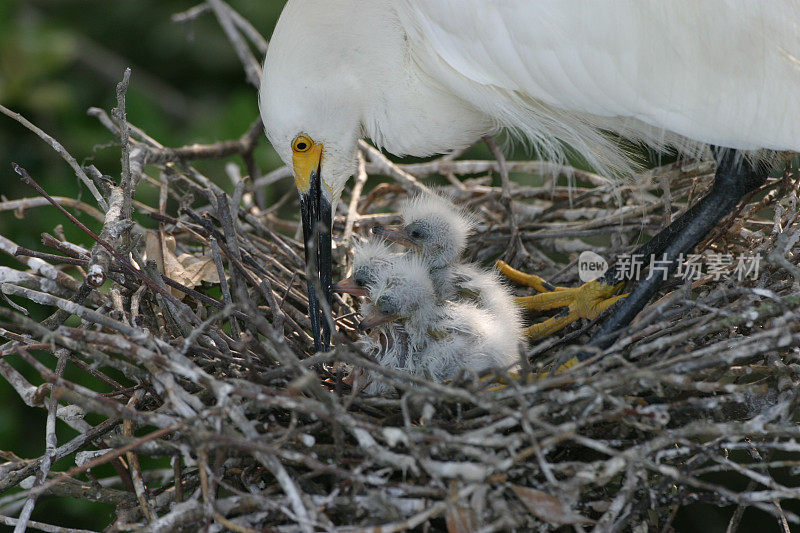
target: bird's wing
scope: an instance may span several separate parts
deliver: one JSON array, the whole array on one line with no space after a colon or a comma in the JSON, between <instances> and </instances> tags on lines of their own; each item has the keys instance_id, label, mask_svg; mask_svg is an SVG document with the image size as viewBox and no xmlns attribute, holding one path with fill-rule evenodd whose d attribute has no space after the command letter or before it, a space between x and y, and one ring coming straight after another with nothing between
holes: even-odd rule
<instances>
[{"instance_id":1,"label":"bird's wing","mask_svg":"<svg viewBox=\"0 0 800 533\"><path fill-rule=\"evenodd\" d=\"M616 129L625 135L627 127L647 140L657 130L668 130L695 141L743 149L800 150L800 1L790 0L402 0L396 8L421 67L447 87L507 125L532 118L522 107L537 105L592 117L595 127ZM556 115L539 112L539 120L560 119ZM536 125L541 130L552 126Z\"/></svg>"}]
</instances>

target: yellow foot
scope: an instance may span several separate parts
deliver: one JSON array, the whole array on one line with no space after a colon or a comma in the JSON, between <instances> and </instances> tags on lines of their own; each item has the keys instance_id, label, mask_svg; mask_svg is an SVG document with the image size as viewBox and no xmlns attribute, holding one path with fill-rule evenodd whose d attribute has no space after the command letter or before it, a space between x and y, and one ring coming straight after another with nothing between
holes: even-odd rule
<instances>
[{"instance_id":1,"label":"yellow foot","mask_svg":"<svg viewBox=\"0 0 800 533\"><path fill-rule=\"evenodd\" d=\"M504 276L520 284L530 286L540 293L565 290L563 287L556 287L537 275L525 273L513 268L502 260L498 260L495 265Z\"/></svg>"},{"instance_id":2,"label":"yellow foot","mask_svg":"<svg viewBox=\"0 0 800 533\"><path fill-rule=\"evenodd\" d=\"M497 266L502 274L510 279L534 288L540 294L516 298L517 304L526 309L540 311L564 308L560 314L542 322L531 325L524 331L527 337L534 340L539 339L558 331L581 318L594 319L605 310L627 294L617 295L624 283L609 285L597 280L589 282L575 288L557 287L552 285L538 276L521 272L501 261L497 261Z\"/></svg>"},{"instance_id":3,"label":"yellow foot","mask_svg":"<svg viewBox=\"0 0 800 533\"><path fill-rule=\"evenodd\" d=\"M504 377L496 375L490 375L481 379L482 382L493 384L487 390L491 392L496 391L503 390L507 388L510 382L521 382L520 374L516 372L508 372L507 374L508 380ZM542 373L528 373L525 380L525 384L531 384L535 383L548 375L548 372Z\"/></svg>"}]
</instances>

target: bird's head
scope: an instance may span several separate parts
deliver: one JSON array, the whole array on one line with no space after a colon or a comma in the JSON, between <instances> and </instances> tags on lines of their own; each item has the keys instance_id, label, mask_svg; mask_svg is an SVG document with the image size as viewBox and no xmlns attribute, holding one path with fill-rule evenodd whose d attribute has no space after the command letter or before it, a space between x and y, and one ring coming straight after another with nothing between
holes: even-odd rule
<instances>
[{"instance_id":1,"label":"bird's head","mask_svg":"<svg viewBox=\"0 0 800 533\"><path fill-rule=\"evenodd\" d=\"M458 260L466 245L467 237L474 227L474 222L471 217L444 198L431 194L425 194L410 199L401 206L402 224L397 226L375 226L372 232L387 239L415 250L424 260L431 269L447 267Z\"/></svg>"},{"instance_id":2,"label":"bird's head","mask_svg":"<svg viewBox=\"0 0 800 533\"><path fill-rule=\"evenodd\" d=\"M310 194L315 173L320 180L322 197L334 207L345 184L355 167L357 144L362 134L362 113L363 81L358 76L358 40L348 28L347 11L342 9L326 9L327 0L295 1L287 3L273 33L264 64L259 96L259 104L267 137L282 160L294 173L295 183L301 196Z\"/></svg>"},{"instance_id":3,"label":"bird's head","mask_svg":"<svg viewBox=\"0 0 800 533\"><path fill-rule=\"evenodd\" d=\"M357 145L360 135L360 123L347 98L343 97L337 103L337 84L327 84L316 76L311 80L302 73L282 73L284 58L272 64L268 53L260 94L260 107L267 137L282 160L293 172L295 184L301 200L301 209L312 209L317 205L327 209L329 218L323 222L329 226L334 208L340 197L345 184L355 168ZM321 213L308 213L316 217L308 222L316 223L321 220ZM304 210L303 217L304 229L310 233L315 228L306 226L306 214Z\"/></svg>"},{"instance_id":4,"label":"bird's head","mask_svg":"<svg viewBox=\"0 0 800 533\"><path fill-rule=\"evenodd\" d=\"M333 209L340 197L345 184L355 168L358 141L360 136L360 123L344 103L338 105L332 101L332 94L322 87L312 88L302 84L294 90L287 90L287 86L295 85L295 81L279 83L273 79L268 78L265 69L265 76L260 95L260 107L267 137L282 160L292 171L300 198L310 202L315 186L315 180L319 181L320 199Z\"/></svg>"},{"instance_id":5,"label":"bird's head","mask_svg":"<svg viewBox=\"0 0 800 533\"><path fill-rule=\"evenodd\" d=\"M396 255L383 240L373 240L353 244L353 270L352 275L339 281L334 287L335 292L350 294L356 296L368 296L370 287L377 281L380 270L388 266Z\"/></svg>"},{"instance_id":6,"label":"bird's head","mask_svg":"<svg viewBox=\"0 0 800 533\"><path fill-rule=\"evenodd\" d=\"M332 223L336 205L355 164L357 144L356 123L351 122L335 110L325 109L327 100L310 96L315 92L302 88L293 95L279 96L281 91L271 89L272 83L263 83L260 100L262 115L267 135L274 148L288 167L292 170L299 197L308 278L309 312L316 351L328 350L330 335L330 326L320 307L320 291L329 304L332 300Z\"/></svg>"},{"instance_id":7,"label":"bird's head","mask_svg":"<svg viewBox=\"0 0 800 533\"><path fill-rule=\"evenodd\" d=\"M317 350L326 349L330 333L328 324L320 310L319 288L330 302L331 295L331 225L334 210L345 184L355 167L357 144L362 132L359 98L360 85L352 69L343 69L340 63L348 60L340 54L331 55L331 50L344 51L352 49L353 36L348 35L346 21L326 18L324 9L316 11L311 3L294 1L287 4L273 34L265 61L259 96L259 105L267 137L282 160L292 170L299 195L306 251L306 262L316 271L308 278L309 312Z\"/></svg>"},{"instance_id":8,"label":"bird's head","mask_svg":"<svg viewBox=\"0 0 800 533\"><path fill-rule=\"evenodd\" d=\"M369 329L389 322L398 321L411 325L413 329L426 330L428 324L434 320L436 312L436 302L435 293L427 266L417 257L404 254L396 254L387 265L377 271L376 279L369 288L369 296L373 303L371 311L359 325L360 330Z\"/></svg>"}]
</instances>

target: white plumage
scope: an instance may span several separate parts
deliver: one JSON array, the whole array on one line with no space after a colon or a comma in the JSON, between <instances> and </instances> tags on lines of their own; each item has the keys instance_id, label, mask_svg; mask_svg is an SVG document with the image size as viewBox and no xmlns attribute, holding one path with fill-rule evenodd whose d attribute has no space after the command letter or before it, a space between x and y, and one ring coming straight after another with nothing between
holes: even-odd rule
<instances>
[{"instance_id":1,"label":"white plumage","mask_svg":"<svg viewBox=\"0 0 800 533\"><path fill-rule=\"evenodd\" d=\"M265 61L259 101L267 136L282 159L293 169L301 201L304 235L308 242L322 216L329 217L356 165L358 140L365 137L395 155L427 156L469 146L482 136L504 129L531 143L545 159L560 161L569 145L599 170L627 174L635 167L624 139L658 150L672 149L683 155L698 155L711 144L724 149L716 152L724 162L711 198L696 211L703 215L675 241L685 248L746 194L766 176L760 160L774 159L776 151L800 151L800 1L788 0L289 0L277 25ZM328 220L319 232L317 269L324 289L331 283ZM643 284L609 323L609 328L620 326L651 295L653 288ZM312 296L309 305L317 350L328 344L318 305ZM750 158L744 166L729 163L743 153Z\"/></svg>"},{"instance_id":2,"label":"white plumage","mask_svg":"<svg viewBox=\"0 0 800 533\"><path fill-rule=\"evenodd\" d=\"M394 154L428 155L466 146L485 134L507 127L533 143L546 157L560 158L565 141L597 166L621 170L630 165L623 146L603 129L660 149L671 146L686 152L698 151L708 143L744 150L800 150L800 2L789 0L289 0L275 31L265 64L260 104L268 136L283 159L291 164L290 142L301 131L325 146L322 175L334 203L354 166L357 139L365 135Z\"/></svg>"},{"instance_id":3,"label":"white plumage","mask_svg":"<svg viewBox=\"0 0 800 533\"><path fill-rule=\"evenodd\" d=\"M427 266L421 259L409 254L392 254L377 262L369 262L369 278L373 280L369 287L369 301L362 306L362 313L366 315L365 321L378 324L376 334L362 338L359 342L360 348L373 357L379 364L438 382L454 378L462 369L478 372L492 368L510 368L517 363L517 338L513 328L485 310L472 303L443 301L437 297ZM388 387L373 376L368 376L369 382L364 391L370 394L387 393Z\"/></svg>"},{"instance_id":4,"label":"white plumage","mask_svg":"<svg viewBox=\"0 0 800 533\"><path fill-rule=\"evenodd\" d=\"M375 228L378 233L383 232L387 239L413 247L427 266L437 295L440 299L452 301L470 300L496 317L504 324L504 330L516 340L521 340L522 327L519 307L515 303L511 292L501 281L495 270L488 271L477 265L462 262L462 256L467 244L467 238L475 224L470 214L443 197L432 194L422 194L405 201L400 208L402 223L399 227Z\"/></svg>"},{"instance_id":5,"label":"white plumage","mask_svg":"<svg viewBox=\"0 0 800 533\"><path fill-rule=\"evenodd\" d=\"M800 103L796 97L800 82L800 3L788 0L579 0L543 1L425 0L401 2L397 10L421 67L455 93L481 107L490 105L489 114L532 138L547 137L559 129L575 127L575 132L563 131L564 141L576 134L575 145L583 151L593 150L591 137L575 124L581 122L658 144L660 135L652 127L669 131L692 140L745 150L764 148L786 150L800 147ZM555 108L578 115L565 116ZM539 103L553 110L538 109Z\"/></svg>"}]
</instances>

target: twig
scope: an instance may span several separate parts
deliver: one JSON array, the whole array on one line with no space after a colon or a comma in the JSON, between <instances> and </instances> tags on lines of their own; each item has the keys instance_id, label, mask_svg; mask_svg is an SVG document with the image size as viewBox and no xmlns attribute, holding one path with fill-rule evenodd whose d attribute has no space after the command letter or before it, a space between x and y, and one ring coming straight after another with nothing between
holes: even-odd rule
<instances>
[{"instance_id":1,"label":"twig","mask_svg":"<svg viewBox=\"0 0 800 533\"><path fill-rule=\"evenodd\" d=\"M497 161L501 178L502 188L502 193L501 200L506 210L511 234L510 241L505 257L509 263L516 264L516 259L519 254L522 264L528 264L530 256L521 239L513 202L511 191L509 175L505 157L495 139L489 136L482 138Z\"/></svg>"},{"instance_id":2,"label":"twig","mask_svg":"<svg viewBox=\"0 0 800 533\"><path fill-rule=\"evenodd\" d=\"M119 125L121 153L121 178L119 186L122 190L124 198L121 211L121 219L126 220L130 220L132 213L132 203L138 181L138 176L134 177L131 171L130 150L130 133L127 120L126 107L126 95L130 81L131 69L126 67L122 80L116 87L117 103L117 107L112 110L112 115L117 121Z\"/></svg>"},{"instance_id":3,"label":"twig","mask_svg":"<svg viewBox=\"0 0 800 533\"><path fill-rule=\"evenodd\" d=\"M39 530L50 533L95 533L90 530L69 528L51 525L41 522L28 520L27 525ZM21 520L10 517L0 515L0 523L9 526L18 526Z\"/></svg>"},{"instance_id":4,"label":"twig","mask_svg":"<svg viewBox=\"0 0 800 533\"><path fill-rule=\"evenodd\" d=\"M73 156L55 139L30 122L24 117L18 113L12 111L4 106L0 105L0 112L15 120L33 132L52 147L72 168L76 175L84 184L89 190L94 197L98 204L105 212L108 208L107 204L93 182L79 165Z\"/></svg>"},{"instance_id":5,"label":"twig","mask_svg":"<svg viewBox=\"0 0 800 533\"><path fill-rule=\"evenodd\" d=\"M231 9L226 3L221 0L207 0L208 5L210 5L216 16L226 35L233 46L246 72L247 81L256 88L260 87L261 77L261 67L259 63L255 58L240 34L231 15Z\"/></svg>"},{"instance_id":6,"label":"twig","mask_svg":"<svg viewBox=\"0 0 800 533\"><path fill-rule=\"evenodd\" d=\"M407 172L391 161L376 148L361 140L358 147L365 153L369 159L377 168L377 172L383 173L395 179L408 193L430 193L429 189L418 181L414 176Z\"/></svg>"},{"instance_id":7,"label":"twig","mask_svg":"<svg viewBox=\"0 0 800 533\"><path fill-rule=\"evenodd\" d=\"M43 484L48 475L53 462L57 446L56 423L56 410L58 406L58 402L52 393L46 401L46 405L48 413L46 421L45 440L45 451L34 484L35 487ZM14 533L23 533L27 528L36 500L36 495L32 494L27 499L19 516L19 519L14 529ZM68 356L68 352L62 349L57 352L58 360L55 373L60 378L63 374L65 369Z\"/></svg>"},{"instance_id":8,"label":"twig","mask_svg":"<svg viewBox=\"0 0 800 533\"><path fill-rule=\"evenodd\" d=\"M358 203L360 199L363 188L368 178L366 170L366 161L362 151L358 151L358 164L355 182L351 196L342 240L346 249L350 247L354 224L358 216L357 209Z\"/></svg>"}]
</instances>

